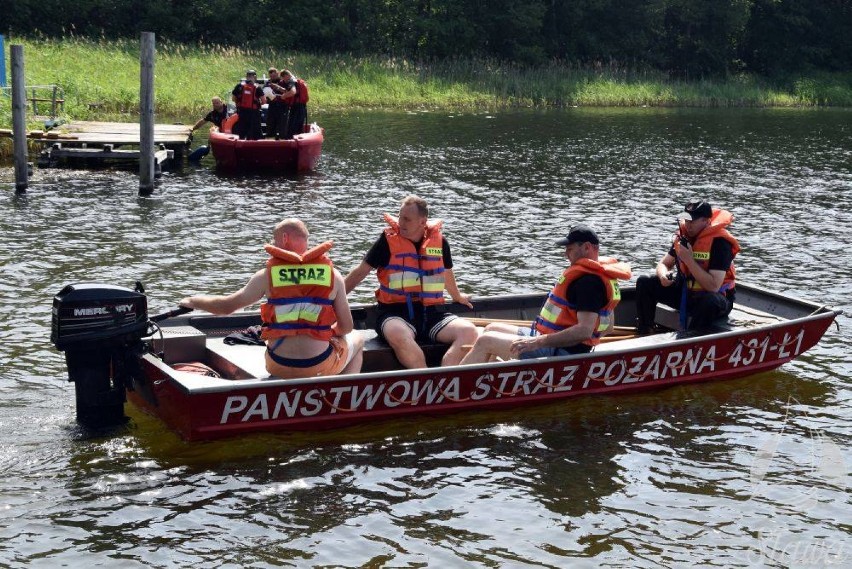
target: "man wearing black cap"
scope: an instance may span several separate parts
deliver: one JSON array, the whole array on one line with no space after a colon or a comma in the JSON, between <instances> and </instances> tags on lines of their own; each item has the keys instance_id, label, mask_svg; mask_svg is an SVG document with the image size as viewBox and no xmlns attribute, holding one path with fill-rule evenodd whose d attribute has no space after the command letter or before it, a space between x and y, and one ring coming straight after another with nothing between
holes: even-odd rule
<instances>
[{"instance_id":1,"label":"man wearing black cap","mask_svg":"<svg viewBox=\"0 0 852 569\"><path fill-rule=\"evenodd\" d=\"M614 310L620 299L618 279L627 280L631 277L630 266L611 258L598 258L600 240L592 229L584 225L578 225L571 228L567 236L555 244L565 247L565 256L570 264L556 283L531 328L520 327L497 323L490 323L461 363L466 364L487 362L492 355L507 359L526 359L588 353L612 327Z\"/></svg>"},{"instance_id":2,"label":"man wearing black cap","mask_svg":"<svg viewBox=\"0 0 852 569\"><path fill-rule=\"evenodd\" d=\"M657 302L661 302L681 311L681 328L698 330L709 327L714 320L728 315L732 309L735 296L735 271L733 260L740 249L738 242L726 229L733 222L733 215L725 210L714 208L706 201L687 203L679 219L679 231L670 249L656 266L655 275L640 276L636 283L638 323L639 334L652 333Z\"/></svg>"},{"instance_id":3,"label":"man wearing black cap","mask_svg":"<svg viewBox=\"0 0 852 569\"><path fill-rule=\"evenodd\" d=\"M263 91L261 86L256 84L257 74L255 70L249 69L246 73L246 79L235 86L232 93L237 109L238 119L234 129L240 139L257 140L262 138L261 121L260 111L263 97Z\"/></svg>"}]
</instances>

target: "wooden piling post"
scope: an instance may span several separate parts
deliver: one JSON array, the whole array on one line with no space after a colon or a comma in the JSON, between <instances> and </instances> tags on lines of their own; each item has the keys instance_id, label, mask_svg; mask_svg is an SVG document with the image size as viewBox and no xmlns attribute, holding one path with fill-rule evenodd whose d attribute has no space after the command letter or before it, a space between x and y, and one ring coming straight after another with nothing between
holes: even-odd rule
<instances>
[{"instance_id":1,"label":"wooden piling post","mask_svg":"<svg viewBox=\"0 0 852 569\"><path fill-rule=\"evenodd\" d=\"M3 34L0 34L0 87L4 88L7 86L6 79L6 72L5 49L5 38Z\"/></svg>"},{"instance_id":2,"label":"wooden piling post","mask_svg":"<svg viewBox=\"0 0 852 569\"><path fill-rule=\"evenodd\" d=\"M155 34L151 32L141 32L140 64L140 181L139 194L144 196L152 194L154 187L154 70L155 48Z\"/></svg>"},{"instance_id":3,"label":"wooden piling post","mask_svg":"<svg viewBox=\"0 0 852 569\"><path fill-rule=\"evenodd\" d=\"M28 186L28 157L26 123L26 99L23 45L11 45L10 50L12 69L12 98L13 120L13 147L15 178L16 193L24 193Z\"/></svg>"}]
</instances>

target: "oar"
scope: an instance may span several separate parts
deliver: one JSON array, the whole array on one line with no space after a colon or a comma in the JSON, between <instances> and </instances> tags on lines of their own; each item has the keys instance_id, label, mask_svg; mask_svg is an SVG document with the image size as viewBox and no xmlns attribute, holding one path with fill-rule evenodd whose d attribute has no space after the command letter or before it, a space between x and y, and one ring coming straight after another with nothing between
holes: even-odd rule
<instances>
[{"instance_id":1,"label":"oar","mask_svg":"<svg viewBox=\"0 0 852 569\"><path fill-rule=\"evenodd\" d=\"M166 312L156 315L150 317L149 320L153 322L159 322L166 319L185 314L194 310L187 307L180 306L176 308Z\"/></svg>"},{"instance_id":2,"label":"oar","mask_svg":"<svg viewBox=\"0 0 852 569\"><path fill-rule=\"evenodd\" d=\"M462 317L465 319L472 322L476 326L486 326L492 323L498 323L523 327L530 327L533 321L524 320L489 318L467 317Z\"/></svg>"}]
</instances>

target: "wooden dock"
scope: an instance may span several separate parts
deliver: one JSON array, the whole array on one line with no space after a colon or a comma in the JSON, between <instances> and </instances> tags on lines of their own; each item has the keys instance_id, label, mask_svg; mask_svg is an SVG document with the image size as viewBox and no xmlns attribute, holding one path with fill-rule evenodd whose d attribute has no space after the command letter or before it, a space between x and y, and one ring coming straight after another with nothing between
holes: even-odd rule
<instances>
[{"instance_id":1,"label":"wooden dock","mask_svg":"<svg viewBox=\"0 0 852 569\"><path fill-rule=\"evenodd\" d=\"M30 131L27 135L27 139L44 145L37 162L40 167L53 167L79 160L134 160L139 161L140 127L139 123L94 122L90 121L72 121L49 131ZM155 157L155 170L159 173L170 161L181 158L192 140L192 125L180 125L154 124L154 145L159 148ZM0 131L0 136L12 136L11 131Z\"/></svg>"}]
</instances>

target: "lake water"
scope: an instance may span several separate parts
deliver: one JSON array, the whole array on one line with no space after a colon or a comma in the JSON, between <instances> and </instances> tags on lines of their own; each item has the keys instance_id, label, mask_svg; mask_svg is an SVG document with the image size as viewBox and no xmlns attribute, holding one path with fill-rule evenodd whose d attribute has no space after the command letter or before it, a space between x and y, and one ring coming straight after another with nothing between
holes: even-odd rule
<instances>
[{"instance_id":1,"label":"lake water","mask_svg":"<svg viewBox=\"0 0 852 569\"><path fill-rule=\"evenodd\" d=\"M133 172L37 170L26 195L14 196L11 167L0 172L0 566L217 567L334 566L401 567L536 567L849 566L852 555L849 466L852 462L852 363L849 350L852 303L852 110L569 109L564 111L457 114L447 112L312 114L327 130L320 172L305 177L217 176L211 159L163 176L152 198L137 198L138 178ZM529 409L437 418L419 417L329 433L259 436L212 443L184 443L155 420L129 408L131 424L115 433L93 437L75 425L73 386L65 381L64 357L49 344L51 299L65 283L93 281L130 286L138 279L147 285L151 313L167 310L186 294L235 291L266 259L261 246L282 217L297 216L308 222L314 241L336 239L333 257L343 272L357 264L382 227L381 212L394 212L407 193L423 195L445 224L462 290L479 295L547 290L565 261L552 242L573 223L584 221L598 229L604 253L632 262L635 276L649 271L668 246L682 203L701 197L733 211L743 251L737 259L740 279L846 310L816 348L777 371L744 379L624 396L578 399ZM375 281L372 276L352 294L352 301L370 301Z\"/></svg>"}]
</instances>

